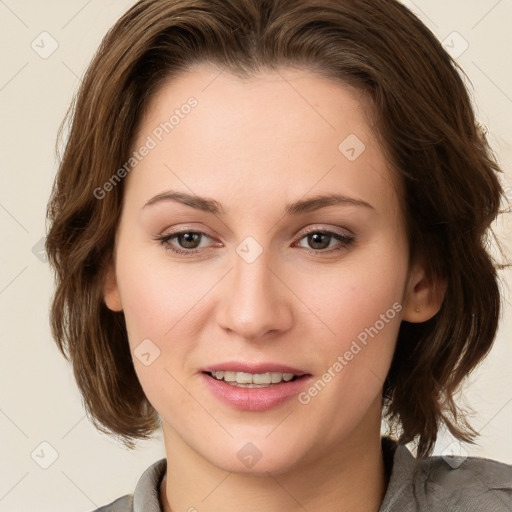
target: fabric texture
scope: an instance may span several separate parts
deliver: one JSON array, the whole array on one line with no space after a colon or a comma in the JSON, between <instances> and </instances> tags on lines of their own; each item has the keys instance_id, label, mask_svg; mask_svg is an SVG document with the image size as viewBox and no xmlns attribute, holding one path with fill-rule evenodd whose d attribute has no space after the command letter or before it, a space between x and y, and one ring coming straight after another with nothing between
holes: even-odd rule
<instances>
[{"instance_id":1,"label":"fabric texture","mask_svg":"<svg viewBox=\"0 0 512 512\"><path fill-rule=\"evenodd\" d=\"M382 437L382 446L386 470L389 476L388 487L378 512L512 512L512 466L488 459L475 457L462 458L441 456L434 456L416 459L405 445L400 444L388 437ZM132 495L126 495L92 512L162 512L159 495L160 484L165 474L167 463L165 457L151 465L142 475Z\"/></svg>"}]
</instances>

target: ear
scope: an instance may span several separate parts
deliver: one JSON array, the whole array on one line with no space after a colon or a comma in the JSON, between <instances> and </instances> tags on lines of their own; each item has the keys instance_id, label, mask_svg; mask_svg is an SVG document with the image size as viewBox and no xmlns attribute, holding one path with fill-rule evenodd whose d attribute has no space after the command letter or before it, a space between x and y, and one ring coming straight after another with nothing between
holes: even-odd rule
<instances>
[{"instance_id":1,"label":"ear","mask_svg":"<svg viewBox=\"0 0 512 512\"><path fill-rule=\"evenodd\" d=\"M112 264L109 268L105 276L104 285L104 299L105 303L110 310L117 312L119 312L123 310L115 273L114 265Z\"/></svg>"},{"instance_id":2,"label":"ear","mask_svg":"<svg viewBox=\"0 0 512 512\"><path fill-rule=\"evenodd\" d=\"M404 301L402 319L414 323L419 323L424 322L430 319L440 310L445 294L447 285L446 280L439 278L428 278L423 265L419 263L413 266L409 274Z\"/></svg>"}]
</instances>

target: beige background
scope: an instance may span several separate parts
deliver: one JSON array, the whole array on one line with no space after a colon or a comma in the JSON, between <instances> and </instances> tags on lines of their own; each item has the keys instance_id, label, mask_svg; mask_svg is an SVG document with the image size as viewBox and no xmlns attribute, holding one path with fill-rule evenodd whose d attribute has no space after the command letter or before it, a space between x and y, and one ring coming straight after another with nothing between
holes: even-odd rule
<instances>
[{"instance_id":1,"label":"beige background","mask_svg":"<svg viewBox=\"0 0 512 512\"><path fill-rule=\"evenodd\" d=\"M51 273L39 250L45 227L45 209L56 167L54 148L57 129L87 65L106 31L133 2L129 0L0 0L0 48L2 65L0 69L1 149L0 225L2 241L0 272L1 349L0 394L0 511L88 511L133 491L140 474L154 461L164 456L161 437L157 434L154 441L139 444L137 450L131 452L95 430L86 418L70 368L58 352L49 334L48 307L52 289ZM512 0L415 0L408 3L434 32L460 55L458 59L473 83L480 122L488 127L490 140L506 172L505 184L512 200L512 72L510 63ZM499 335L492 353L471 379L464 394L465 402L476 410L473 425L483 431L478 446L462 446L463 453L493 458L512 464L512 309L510 305L511 271L502 272L506 301ZM441 435L435 453L443 454L457 447L447 435ZM510 250L511 224L497 223L498 232ZM44 55L57 43L59 47L50 55Z\"/></svg>"}]
</instances>

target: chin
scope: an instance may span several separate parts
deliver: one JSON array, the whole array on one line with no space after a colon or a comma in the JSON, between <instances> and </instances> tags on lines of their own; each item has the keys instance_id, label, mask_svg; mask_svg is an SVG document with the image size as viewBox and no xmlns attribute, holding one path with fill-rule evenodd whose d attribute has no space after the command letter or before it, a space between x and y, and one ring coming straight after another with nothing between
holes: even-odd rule
<instances>
[{"instance_id":1,"label":"chin","mask_svg":"<svg viewBox=\"0 0 512 512\"><path fill-rule=\"evenodd\" d=\"M241 475L266 476L270 473L274 475L288 472L299 465L304 452L298 453L296 448L298 444L304 450L304 444L293 442L283 443L282 439L268 440L263 436L259 439L248 436L242 440L231 440L222 444L217 444L220 448L212 452L202 454L212 464L225 471Z\"/></svg>"}]
</instances>

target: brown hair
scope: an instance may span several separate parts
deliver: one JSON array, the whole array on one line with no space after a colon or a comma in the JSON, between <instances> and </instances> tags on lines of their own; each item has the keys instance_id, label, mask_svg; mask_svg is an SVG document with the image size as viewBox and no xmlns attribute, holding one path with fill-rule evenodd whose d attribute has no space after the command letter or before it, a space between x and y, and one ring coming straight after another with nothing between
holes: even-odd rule
<instances>
[{"instance_id":1,"label":"brown hair","mask_svg":"<svg viewBox=\"0 0 512 512\"><path fill-rule=\"evenodd\" d=\"M64 356L72 361L74 373L88 413L98 430L118 436L130 448L136 438L147 438L160 424L159 417L144 395L132 363L123 313L111 312L103 302L104 273L111 262L123 195L122 181L100 200L95 193L129 157L140 118L161 85L197 62L211 62L241 76L280 66L300 66L357 88L368 96L378 138L402 185L401 202L409 240L411 261L424 260L429 277L445 279L448 287L440 311L430 320L420 324L402 322L392 365L383 390L383 402L390 424L401 430L400 442L418 441L418 455L426 455L432 452L439 426L444 422L455 437L470 442L477 435L457 409L453 397L464 377L484 358L493 344L501 308L496 266L486 248L488 228L499 212L502 190L496 174L501 171L483 134L478 131L469 96L456 64L431 32L412 13L395 0L142 0L129 9L106 35L88 69L66 119L71 120L69 134L48 208L50 227L46 243L48 257L56 273L56 289L51 311L52 332Z\"/></svg>"}]
</instances>

